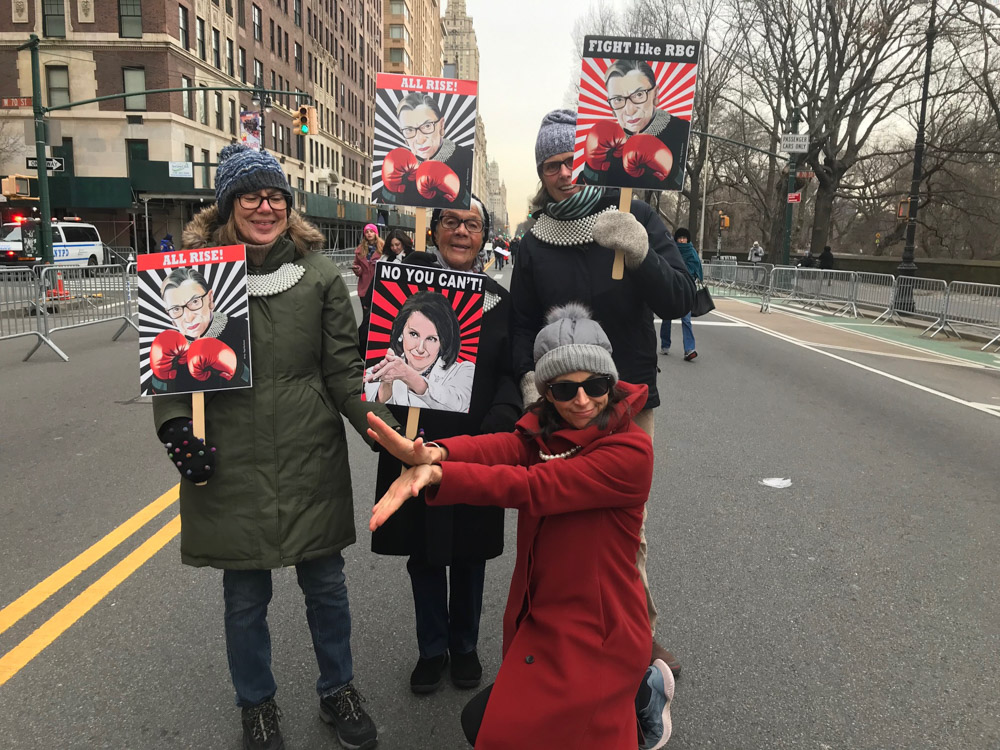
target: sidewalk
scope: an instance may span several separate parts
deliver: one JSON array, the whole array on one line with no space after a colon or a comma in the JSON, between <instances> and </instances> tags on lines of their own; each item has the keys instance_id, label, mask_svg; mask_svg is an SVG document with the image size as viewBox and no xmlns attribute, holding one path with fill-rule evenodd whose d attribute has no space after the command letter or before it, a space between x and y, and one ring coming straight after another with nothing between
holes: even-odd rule
<instances>
[{"instance_id":1,"label":"sidewalk","mask_svg":"<svg viewBox=\"0 0 1000 750\"><path fill-rule=\"evenodd\" d=\"M715 300L717 311L749 325L765 329L794 338L814 346L942 363L1000 370L1000 354L987 351L980 351L981 342L946 337L943 333L934 338L919 335L922 329L890 323L874 324L870 319L838 317L773 305L770 313L759 313L759 305L753 301L722 297Z\"/></svg>"}]
</instances>

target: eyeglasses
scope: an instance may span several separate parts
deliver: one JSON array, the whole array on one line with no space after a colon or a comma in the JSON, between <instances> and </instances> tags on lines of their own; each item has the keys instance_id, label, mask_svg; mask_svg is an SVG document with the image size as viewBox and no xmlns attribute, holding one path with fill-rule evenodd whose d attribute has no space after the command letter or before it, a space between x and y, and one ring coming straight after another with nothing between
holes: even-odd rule
<instances>
[{"instance_id":1,"label":"eyeglasses","mask_svg":"<svg viewBox=\"0 0 1000 750\"><path fill-rule=\"evenodd\" d=\"M559 174L564 166L572 173L573 167L574 157L570 157L564 160L560 161L543 162L542 167L542 172L548 176L553 176Z\"/></svg>"},{"instance_id":2,"label":"eyeglasses","mask_svg":"<svg viewBox=\"0 0 1000 750\"><path fill-rule=\"evenodd\" d=\"M485 226L481 220L474 218L470 218L462 220L457 217L449 215L443 217L440 221L441 226L450 231L456 230L460 225L464 225L467 230L471 233L480 233Z\"/></svg>"},{"instance_id":3,"label":"eyeglasses","mask_svg":"<svg viewBox=\"0 0 1000 750\"><path fill-rule=\"evenodd\" d=\"M608 102L613 110L618 110L623 108L628 100L635 104L640 104L645 103L648 97L648 93L653 90L653 87L645 89L639 89L627 96L614 96L607 99Z\"/></svg>"},{"instance_id":4,"label":"eyeglasses","mask_svg":"<svg viewBox=\"0 0 1000 750\"><path fill-rule=\"evenodd\" d=\"M598 376L579 382L573 382L565 381L546 384L555 401L564 402L572 400L577 396L578 390L582 387L586 395L592 398L604 396L611 390L611 378L607 376Z\"/></svg>"},{"instance_id":5,"label":"eyeglasses","mask_svg":"<svg viewBox=\"0 0 1000 750\"><path fill-rule=\"evenodd\" d=\"M405 139L413 139L418 131L423 134L428 135L432 134L436 125L440 120L440 119L432 121L428 121L415 128L413 127L402 127L401 131Z\"/></svg>"},{"instance_id":6,"label":"eyeglasses","mask_svg":"<svg viewBox=\"0 0 1000 750\"><path fill-rule=\"evenodd\" d=\"M178 319L184 314L184 310L197 311L201 309L204 305L204 299L210 292L204 294L192 297L188 302L183 305L177 305L167 308L166 311L170 318L174 319Z\"/></svg>"},{"instance_id":7,"label":"eyeglasses","mask_svg":"<svg viewBox=\"0 0 1000 750\"><path fill-rule=\"evenodd\" d=\"M271 208L275 210L283 209L287 207L287 196L283 193L277 193L264 196L254 193L249 194L242 194L237 197L240 204L244 209L251 210L257 209L265 199Z\"/></svg>"}]
</instances>

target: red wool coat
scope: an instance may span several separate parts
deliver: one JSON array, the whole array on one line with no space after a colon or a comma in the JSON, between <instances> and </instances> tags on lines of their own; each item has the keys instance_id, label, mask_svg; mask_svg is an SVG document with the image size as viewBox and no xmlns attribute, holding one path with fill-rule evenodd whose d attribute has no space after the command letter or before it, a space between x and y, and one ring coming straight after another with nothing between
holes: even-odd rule
<instances>
[{"instance_id":1,"label":"red wool coat","mask_svg":"<svg viewBox=\"0 0 1000 750\"><path fill-rule=\"evenodd\" d=\"M439 440L449 451L439 486L426 491L428 505L462 503L500 506L519 509L516 561L503 623L503 659L477 739L476 750L524 750L562 748L577 750L635 750L637 742L634 696L650 659L651 635L644 591L635 567L642 513L652 482L653 454L650 438L628 418L644 406L648 387L622 383L628 398L616 405L608 428L567 429L556 432L544 443L528 434L538 429L538 418L531 412L520 420L514 433ZM551 454L575 447L582 448L570 458L541 462L538 450Z\"/></svg>"}]
</instances>

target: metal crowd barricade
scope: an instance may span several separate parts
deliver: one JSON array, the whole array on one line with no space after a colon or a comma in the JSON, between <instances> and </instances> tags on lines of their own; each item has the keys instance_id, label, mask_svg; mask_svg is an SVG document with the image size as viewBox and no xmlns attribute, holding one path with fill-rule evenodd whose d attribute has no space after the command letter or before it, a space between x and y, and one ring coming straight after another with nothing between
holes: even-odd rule
<instances>
[{"instance_id":1,"label":"metal crowd barricade","mask_svg":"<svg viewBox=\"0 0 1000 750\"><path fill-rule=\"evenodd\" d=\"M40 304L40 293L39 278L31 268L0 268L0 340L29 336L37 338L35 345L24 358L25 362L42 343L47 344L63 361L68 361L68 356L50 339L44 325L45 304Z\"/></svg>"},{"instance_id":2,"label":"metal crowd barricade","mask_svg":"<svg viewBox=\"0 0 1000 750\"><path fill-rule=\"evenodd\" d=\"M357 282L357 278L352 271L352 266L354 259L354 250L338 250L334 249L321 251L322 254L330 258L338 267L345 282L350 289L356 288Z\"/></svg>"},{"instance_id":3,"label":"metal crowd barricade","mask_svg":"<svg viewBox=\"0 0 1000 750\"><path fill-rule=\"evenodd\" d=\"M956 325L984 328L993 331L1000 331L1000 286L987 284L957 281L953 281L948 286L947 300L944 320L941 325L935 328L931 335L935 335L945 326L952 328ZM992 340L982 347L983 351L1000 341L1000 332Z\"/></svg>"},{"instance_id":4,"label":"metal crowd barricade","mask_svg":"<svg viewBox=\"0 0 1000 750\"><path fill-rule=\"evenodd\" d=\"M43 269L40 281L39 297L45 335L49 336L55 331L80 327L120 319L123 323L111 339L116 341L129 326L138 331L136 323L132 320L131 305L128 295L129 284L124 268L119 264L78 268L61 268L50 266ZM25 359L29 358L41 343L40 341Z\"/></svg>"},{"instance_id":5,"label":"metal crowd barricade","mask_svg":"<svg viewBox=\"0 0 1000 750\"><path fill-rule=\"evenodd\" d=\"M906 323L903 316L931 321L919 335L923 335L933 330L935 334L943 330L947 336L950 332L959 336L945 319L948 295L948 283L939 279L900 276L896 278L890 317L897 322Z\"/></svg>"},{"instance_id":6,"label":"metal crowd barricade","mask_svg":"<svg viewBox=\"0 0 1000 750\"><path fill-rule=\"evenodd\" d=\"M875 323L891 317L892 306L895 290L895 277L890 274L886 274L866 272L855 272L854 293L855 307L872 314L877 313Z\"/></svg>"}]
</instances>

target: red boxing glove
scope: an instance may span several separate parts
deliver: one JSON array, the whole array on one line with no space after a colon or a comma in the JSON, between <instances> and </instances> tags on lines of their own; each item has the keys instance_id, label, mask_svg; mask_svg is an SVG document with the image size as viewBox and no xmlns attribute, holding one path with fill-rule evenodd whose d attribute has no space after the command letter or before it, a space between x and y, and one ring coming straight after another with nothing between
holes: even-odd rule
<instances>
[{"instance_id":1,"label":"red boxing glove","mask_svg":"<svg viewBox=\"0 0 1000 750\"><path fill-rule=\"evenodd\" d=\"M395 193L405 192L407 179L412 182L418 166L417 158L412 152L405 148L395 148L386 154L382 166L382 179L384 187L388 190Z\"/></svg>"},{"instance_id":2,"label":"red boxing glove","mask_svg":"<svg viewBox=\"0 0 1000 750\"><path fill-rule=\"evenodd\" d=\"M653 173L657 180L665 181L670 173L673 163L673 155L669 148L655 136L646 134L638 134L629 138L623 150L623 165L625 170L630 176L638 178L643 176L649 171Z\"/></svg>"},{"instance_id":3,"label":"red boxing glove","mask_svg":"<svg viewBox=\"0 0 1000 750\"><path fill-rule=\"evenodd\" d=\"M416 170L416 178L417 190L422 197L429 200L436 198L440 195L446 202L454 202L457 198L461 189L461 184L458 176L452 169L442 162L434 161L426 161Z\"/></svg>"},{"instance_id":4,"label":"red boxing glove","mask_svg":"<svg viewBox=\"0 0 1000 750\"><path fill-rule=\"evenodd\" d=\"M153 375L163 381L172 380L176 378L178 367L187 363L189 346L187 338L178 331L173 329L163 331L154 338L150 351L150 365Z\"/></svg>"},{"instance_id":5,"label":"red boxing glove","mask_svg":"<svg viewBox=\"0 0 1000 750\"><path fill-rule=\"evenodd\" d=\"M225 380L231 380L237 369L237 358L233 349L217 338L202 338L191 343L188 352L188 368L192 376L199 381L205 381L213 374L217 373Z\"/></svg>"},{"instance_id":6,"label":"red boxing glove","mask_svg":"<svg viewBox=\"0 0 1000 750\"><path fill-rule=\"evenodd\" d=\"M585 160L590 168L596 171L607 171L611 163L611 158L621 158L622 150L628 139L624 131L616 121L602 120L591 127L584 144Z\"/></svg>"}]
</instances>

